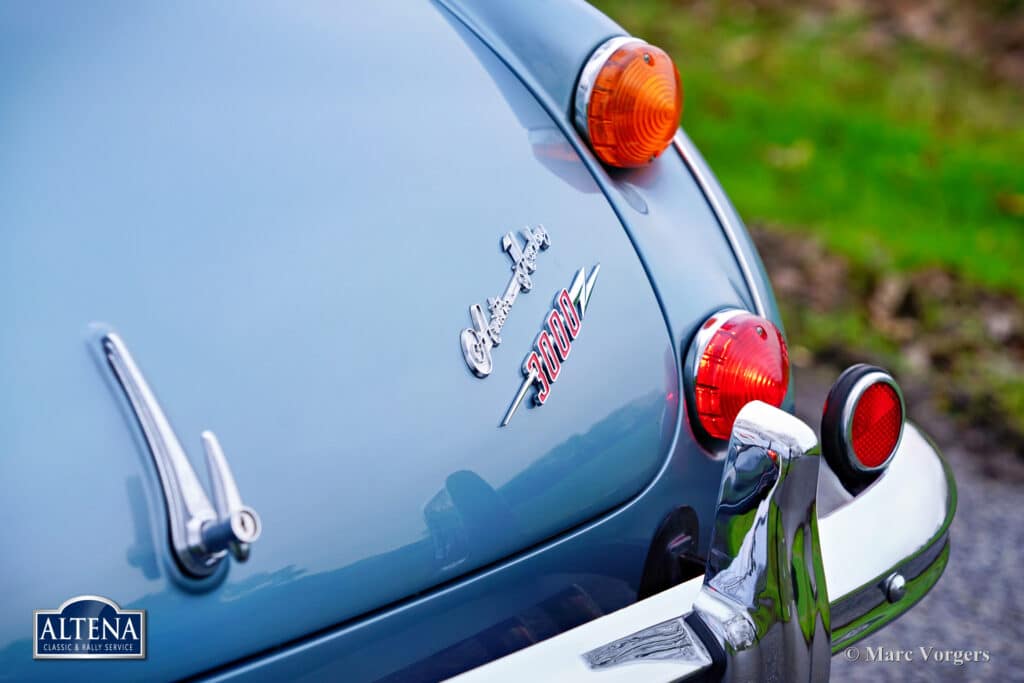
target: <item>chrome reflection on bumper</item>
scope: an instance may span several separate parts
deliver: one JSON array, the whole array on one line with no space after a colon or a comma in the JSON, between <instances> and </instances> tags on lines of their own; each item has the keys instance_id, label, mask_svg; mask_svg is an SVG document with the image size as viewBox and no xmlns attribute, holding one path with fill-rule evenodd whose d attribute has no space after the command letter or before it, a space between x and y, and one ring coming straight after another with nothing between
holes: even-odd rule
<instances>
[{"instance_id":1,"label":"chrome reflection on bumper","mask_svg":"<svg viewBox=\"0 0 1024 683\"><path fill-rule=\"evenodd\" d=\"M956 509L956 489L951 470L925 435L908 421L899 448L885 474L854 499L820 520L821 545L832 604L832 651L838 652L890 622L922 598L940 578L949 556L948 531ZM894 574L900 575L905 583L903 593L895 603L888 600L886 584Z\"/></svg>"},{"instance_id":2,"label":"chrome reflection on bumper","mask_svg":"<svg viewBox=\"0 0 1024 683\"><path fill-rule=\"evenodd\" d=\"M700 631L702 623L711 629L710 647L719 647L724 655L723 680L802 680L827 681L830 662L830 609L819 541L816 496L821 458L815 433L798 419L761 402L751 402L741 410L735 422L724 467L715 522L702 588L693 605L693 613L700 621L690 621Z\"/></svg>"},{"instance_id":3,"label":"chrome reflection on bumper","mask_svg":"<svg viewBox=\"0 0 1024 683\"><path fill-rule=\"evenodd\" d=\"M457 681L518 681L539 676L547 680L609 681L742 680L827 681L831 655L889 623L916 603L939 579L949 557L948 531L956 506L955 484L947 465L920 431L908 422L899 449L887 471L865 491L818 518L818 491L831 474L819 453L817 440L810 428L791 415L762 403L751 403L742 410L732 433L705 575L457 677Z\"/></svg>"}]
</instances>

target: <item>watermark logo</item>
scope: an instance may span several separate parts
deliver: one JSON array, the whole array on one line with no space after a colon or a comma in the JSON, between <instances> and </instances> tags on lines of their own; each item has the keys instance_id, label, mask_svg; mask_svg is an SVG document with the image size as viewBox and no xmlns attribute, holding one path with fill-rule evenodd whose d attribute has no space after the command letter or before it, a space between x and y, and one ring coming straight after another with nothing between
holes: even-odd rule
<instances>
[{"instance_id":1,"label":"watermark logo","mask_svg":"<svg viewBox=\"0 0 1024 683\"><path fill-rule=\"evenodd\" d=\"M34 637L33 642L33 657L37 659L145 659L146 653L145 610L134 610L122 609L112 601L101 596L84 595L69 599L56 610L35 610L33 614Z\"/></svg>"},{"instance_id":2,"label":"watermark logo","mask_svg":"<svg viewBox=\"0 0 1024 683\"><path fill-rule=\"evenodd\" d=\"M846 660L851 662L914 663L919 662L935 664L945 664L959 667L975 663L986 663L992 660L990 650L970 649L959 649L941 648L933 646L922 646L915 648L896 648L880 646L865 646L863 647L849 647L844 650L843 655Z\"/></svg>"}]
</instances>

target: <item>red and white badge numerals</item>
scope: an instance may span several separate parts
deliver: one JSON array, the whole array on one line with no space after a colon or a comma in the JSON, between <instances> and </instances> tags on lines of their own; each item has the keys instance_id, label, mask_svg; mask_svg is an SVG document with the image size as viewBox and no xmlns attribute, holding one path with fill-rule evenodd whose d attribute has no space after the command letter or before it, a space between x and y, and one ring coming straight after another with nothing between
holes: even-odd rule
<instances>
[{"instance_id":1,"label":"red and white badge numerals","mask_svg":"<svg viewBox=\"0 0 1024 683\"><path fill-rule=\"evenodd\" d=\"M550 394L551 386L557 379L561 370L561 365L570 355L573 340L577 337L581 328L581 321L576 308L567 290L563 289L555 299L555 305L548 315L546 321L547 328L540 333L535 342L535 349L526 360L523 367L524 373L534 376L537 389L534 399L537 404L544 405Z\"/></svg>"},{"instance_id":2,"label":"red and white badge numerals","mask_svg":"<svg viewBox=\"0 0 1024 683\"><path fill-rule=\"evenodd\" d=\"M539 404L543 404L548 398L550 391L550 384L544 373L540 358L536 352L532 352L524 364L524 372L535 377L534 381L539 385L534 400Z\"/></svg>"},{"instance_id":3,"label":"red and white badge numerals","mask_svg":"<svg viewBox=\"0 0 1024 683\"><path fill-rule=\"evenodd\" d=\"M545 327L536 338L533 349L524 362L522 368L525 377L500 425L506 426L525 399L532 385L535 389L533 403L543 405L548 400L551 390L571 352L573 344L581 330L582 320L588 308L588 304L601 264L595 264L588 277L585 268L579 268L570 287L559 292L544 320Z\"/></svg>"}]
</instances>

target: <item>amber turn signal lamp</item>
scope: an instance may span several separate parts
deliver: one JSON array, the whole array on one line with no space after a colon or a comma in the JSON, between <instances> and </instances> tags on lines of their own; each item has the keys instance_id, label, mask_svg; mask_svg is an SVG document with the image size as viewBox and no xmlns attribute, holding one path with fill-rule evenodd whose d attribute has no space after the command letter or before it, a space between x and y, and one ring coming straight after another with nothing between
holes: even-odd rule
<instances>
[{"instance_id":1,"label":"amber turn signal lamp","mask_svg":"<svg viewBox=\"0 0 1024 683\"><path fill-rule=\"evenodd\" d=\"M678 73L671 59L663 50L630 37L611 38L596 49L582 71L575 95L575 123L595 153L604 163L618 167L637 167L650 163L667 148L676 132L682 108L682 89Z\"/></svg>"},{"instance_id":2,"label":"amber turn signal lamp","mask_svg":"<svg viewBox=\"0 0 1024 683\"><path fill-rule=\"evenodd\" d=\"M738 413L748 402L758 400L777 407L781 405L788 389L789 373L788 351L781 332L769 321L742 310L732 309L717 313L706 321L698 333L694 342L692 373L692 400L699 425L707 435L716 439L729 439Z\"/></svg>"},{"instance_id":3,"label":"amber turn signal lamp","mask_svg":"<svg viewBox=\"0 0 1024 683\"><path fill-rule=\"evenodd\" d=\"M855 494L872 482L887 466L895 454L901 439L905 416L904 402L898 385L889 373L874 366L859 364L851 367L842 373L828 394L824 408L821 428L822 450L830 466L849 490Z\"/></svg>"}]
</instances>

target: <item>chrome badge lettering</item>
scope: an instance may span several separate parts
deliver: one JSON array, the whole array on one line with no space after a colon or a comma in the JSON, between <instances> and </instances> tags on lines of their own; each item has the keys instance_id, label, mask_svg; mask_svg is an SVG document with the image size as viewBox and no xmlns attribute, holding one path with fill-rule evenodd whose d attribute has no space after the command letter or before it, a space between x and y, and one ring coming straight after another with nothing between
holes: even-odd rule
<instances>
[{"instance_id":1,"label":"chrome badge lettering","mask_svg":"<svg viewBox=\"0 0 1024 683\"><path fill-rule=\"evenodd\" d=\"M535 405L543 405L549 397L552 386L561 373L561 364L568 359L574 341L579 335L600 267L598 263L588 277L584 267L578 271L570 288L562 290L556 295L553 306L545 319L546 329L542 330L535 341L534 349L523 362L522 370L525 378L500 426L506 426L522 403L530 387L535 385L536 391L533 398Z\"/></svg>"},{"instance_id":2,"label":"chrome badge lettering","mask_svg":"<svg viewBox=\"0 0 1024 683\"><path fill-rule=\"evenodd\" d=\"M491 349L501 344L501 332L512 306L520 291L527 292L533 287L531 275L536 269L536 258L540 251L550 246L549 236L542 224L534 228L526 227L522 232L526 245L521 245L519 240L513 232L506 233L502 239L502 248L511 257L513 274L502 296L488 298L487 302L490 318L485 320L483 309L478 303L470 306L470 315L473 327L464 329L460 336L461 344L468 367L479 377L483 378L489 375L493 368Z\"/></svg>"}]
</instances>

